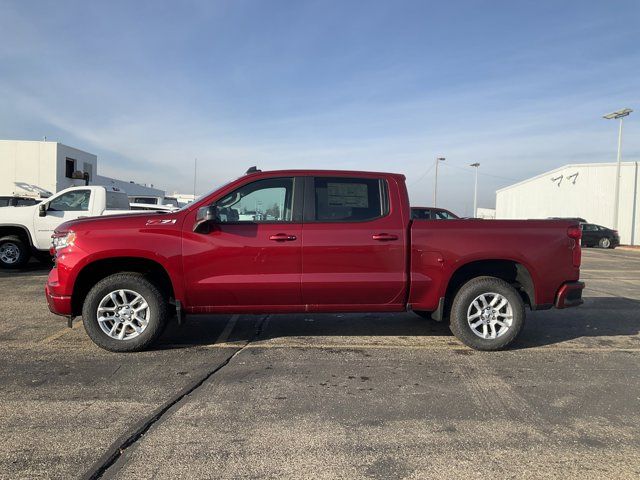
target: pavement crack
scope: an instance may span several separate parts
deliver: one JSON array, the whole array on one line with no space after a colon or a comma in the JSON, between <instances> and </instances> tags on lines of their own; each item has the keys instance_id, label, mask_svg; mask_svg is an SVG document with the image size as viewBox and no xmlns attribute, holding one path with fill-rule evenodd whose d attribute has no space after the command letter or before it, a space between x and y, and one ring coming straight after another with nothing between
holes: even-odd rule
<instances>
[{"instance_id":1,"label":"pavement crack","mask_svg":"<svg viewBox=\"0 0 640 480\"><path fill-rule=\"evenodd\" d=\"M83 477L83 478L91 480L102 478L105 473L109 470L126 451L129 448L133 446L173 407L200 387L209 379L225 367L248 346L260 337L265 322L269 315L266 315L259 320L252 336L248 339L246 343L214 368L184 388L176 395L170 399L139 423L132 433L126 434L112 444L108 451L103 455Z\"/></svg>"}]
</instances>

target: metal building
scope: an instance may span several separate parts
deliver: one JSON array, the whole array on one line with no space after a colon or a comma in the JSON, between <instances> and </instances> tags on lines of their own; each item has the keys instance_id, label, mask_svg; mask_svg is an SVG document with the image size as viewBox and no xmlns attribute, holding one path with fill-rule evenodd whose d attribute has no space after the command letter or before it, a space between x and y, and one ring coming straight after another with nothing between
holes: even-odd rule
<instances>
[{"instance_id":1,"label":"metal building","mask_svg":"<svg viewBox=\"0 0 640 480\"><path fill-rule=\"evenodd\" d=\"M91 185L115 186L131 195L150 195L164 197L165 191L158 189L99 175L97 174L98 159L96 155L53 141L30 141L0 140L0 195L30 195L45 197L66 188L85 184L85 175Z\"/></svg>"},{"instance_id":2,"label":"metal building","mask_svg":"<svg viewBox=\"0 0 640 480\"><path fill-rule=\"evenodd\" d=\"M593 163L589 164L570 164L496 191L496 218L509 219L536 219L552 217L581 217L589 222L613 228L614 224L614 192L616 163ZM618 228L622 244L633 245L640 245L640 162L622 162L620 173L620 186Z\"/></svg>"}]
</instances>

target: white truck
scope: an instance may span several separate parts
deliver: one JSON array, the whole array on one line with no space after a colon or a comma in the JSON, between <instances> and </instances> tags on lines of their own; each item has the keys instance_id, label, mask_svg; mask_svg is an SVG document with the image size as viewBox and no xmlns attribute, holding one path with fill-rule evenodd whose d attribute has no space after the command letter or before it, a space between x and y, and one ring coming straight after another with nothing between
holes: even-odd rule
<instances>
[{"instance_id":1,"label":"white truck","mask_svg":"<svg viewBox=\"0 0 640 480\"><path fill-rule=\"evenodd\" d=\"M35 205L19 207L0 207L0 268L18 268L25 265L31 256L44 260L50 260L49 249L51 245L51 236L56 227L65 222L82 217L97 216L131 212L127 194L115 187L93 186L82 186L65 189Z\"/></svg>"}]
</instances>

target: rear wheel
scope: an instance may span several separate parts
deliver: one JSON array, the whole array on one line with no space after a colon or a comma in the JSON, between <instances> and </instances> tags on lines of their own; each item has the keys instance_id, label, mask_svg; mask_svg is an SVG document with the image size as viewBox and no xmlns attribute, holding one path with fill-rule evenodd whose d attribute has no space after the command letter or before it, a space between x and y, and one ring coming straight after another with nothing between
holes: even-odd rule
<instances>
[{"instance_id":1,"label":"rear wheel","mask_svg":"<svg viewBox=\"0 0 640 480\"><path fill-rule=\"evenodd\" d=\"M611 242L609 238L604 237L599 240L599 247L607 249L611 247Z\"/></svg>"},{"instance_id":2,"label":"rear wheel","mask_svg":"<svg viewBox=\"0 0 640 480\"><path fill-rule=\"evenodd\" d=\"M0 238L0 265L2 268L13 269L23 267L28 261L30 257L29 247L17 236L12 235Z\"/></svg>"},{"instance_id":3,"label":"rear wheel","mask_svg":"<svg viewBox=\"0 0 640 480\"><path fill-rule=\"evenodd\" d=\"M524 325L525 316L524 303L518 291L511 285L503 280L493 277L477 277L464 284L457 293L452 304L451 315L451 329L455 336L468 346L478 350L497 350L505 348L518 336Z\"/></svg>"},{"instance_id":4,"label":"rear wheel","mask_svg":"<svg viewBox=\"0 0 640 480\"><path fill-rule=\"evenodd\" d=\"M168 319L168 303L158 288L140 273L118 273L105 278L96 284L89 292L83 304L83 323L88 334L94 343L107 350L115 352L127 352L143 350L151 345L161 334Z\"/></svg>"}]
</instances>

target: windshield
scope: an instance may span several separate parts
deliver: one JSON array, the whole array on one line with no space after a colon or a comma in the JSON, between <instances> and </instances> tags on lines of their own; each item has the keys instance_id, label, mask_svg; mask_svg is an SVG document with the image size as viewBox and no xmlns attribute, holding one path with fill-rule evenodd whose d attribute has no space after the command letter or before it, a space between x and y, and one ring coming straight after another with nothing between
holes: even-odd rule
<instances>
[{"instance_id":1,"label":"windshield","mask_svg":"<svg viewBox=\"0 0 640 480\"><path fill-rule=\"evenodd\" d=\"M218 190L222 189L236 180L237 179L234 179L214 188L207 192L199 196L192 201L183 206L178 210L176 211L183 211L190 207L192 205L200 201Z\"/></svg>"}]
</instances>

